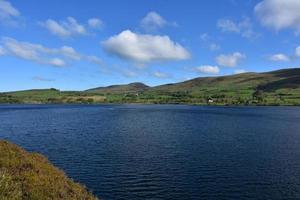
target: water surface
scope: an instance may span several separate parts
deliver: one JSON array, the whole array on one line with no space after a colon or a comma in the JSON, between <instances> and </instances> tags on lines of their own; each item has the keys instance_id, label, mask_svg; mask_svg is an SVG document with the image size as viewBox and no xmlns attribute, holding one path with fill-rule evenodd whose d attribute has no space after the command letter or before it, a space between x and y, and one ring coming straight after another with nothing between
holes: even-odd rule
<instances>
[{"instance_id":1,"label":"water surface","mask_svg":"<svg viewBox=\"0 0 300 200\"><path fill-rule=\"evenodd\" d=\"M28 150L40 152L45 155L57 166L65 171L67 175L84 184L97 195L103 199L111 200L124 199L217 199L300 199L300 107L206 107L171 105L99 105L95 106L69 105L2 105L0 109L0 138L5 139L20 145Z\"/></svg>"}]
</instances>

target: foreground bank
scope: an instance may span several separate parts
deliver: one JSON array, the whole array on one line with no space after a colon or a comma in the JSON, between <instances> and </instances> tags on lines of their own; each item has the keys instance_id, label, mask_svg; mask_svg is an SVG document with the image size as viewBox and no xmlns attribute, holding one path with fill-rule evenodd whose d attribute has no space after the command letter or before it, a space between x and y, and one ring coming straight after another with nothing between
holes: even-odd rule
<instances>
[{"instance_id":1,"label":"foreground bank","mask_svg":"<svg viewBox=\"0 0 300 200\"><path fill-rule=\"evenodd\" d=\"M68 178L63 172L55 167L42 155L35 153L30 153L15 145L5 141L0 141L0 199L11 200L11 199L18 200L42 200L40 199L67 200L71 199L78 200L97 200L97 198L89 192L81 185Z\"/></svg>"}]
</instances>

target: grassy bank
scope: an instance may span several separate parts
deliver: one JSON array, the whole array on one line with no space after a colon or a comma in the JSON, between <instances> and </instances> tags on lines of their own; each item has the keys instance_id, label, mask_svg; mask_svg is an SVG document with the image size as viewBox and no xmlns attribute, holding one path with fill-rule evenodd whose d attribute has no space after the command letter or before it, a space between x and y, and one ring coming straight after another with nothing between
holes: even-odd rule
<instances>
[{"instance_id":1,"label":"grassy bank","mask_svg":"<svg viewBox=\"0 0 300 200\"><path fill-rule=\"evenodd\" d=\"M81 185L72 181L71 179L67 178L63 172L55 167L42 155L35 153L30 153L15 145L5 141L0 141L0 199L3 200L66 200L94 200L98 199L89 192Z\"/></svg>"}]
</instances>

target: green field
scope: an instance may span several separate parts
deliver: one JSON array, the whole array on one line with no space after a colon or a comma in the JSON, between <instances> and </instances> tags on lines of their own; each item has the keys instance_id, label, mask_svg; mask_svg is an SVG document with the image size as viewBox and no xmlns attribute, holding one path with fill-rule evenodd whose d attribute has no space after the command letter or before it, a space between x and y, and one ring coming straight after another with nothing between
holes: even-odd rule
<instances>
[{"instance_id":1,"label":"green field","mask_svg":"<svg viewBox=\"0 0 300 200\"><path fill-rule=\"evenodd\" d=\"M183 82L152 87L147 86L142 83L133 83L126 85L117 85L95 88L84 91L60 91L56 89L30 90L3 93L0 93L0 103L35 103L39 104L72 103L86 104L105 103L142 103L161 104L172 103L176 104L223 105L300 105L300 68L286 69L263 73L246 73L228 76L214 77L201 77Z\"/></svg>"}]
</instances>

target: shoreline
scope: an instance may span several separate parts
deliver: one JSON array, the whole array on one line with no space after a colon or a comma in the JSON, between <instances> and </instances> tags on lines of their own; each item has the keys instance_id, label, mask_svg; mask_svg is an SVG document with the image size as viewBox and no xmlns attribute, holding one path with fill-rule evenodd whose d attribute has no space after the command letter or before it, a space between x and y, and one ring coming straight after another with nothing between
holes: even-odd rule
<instances>
[{"instance_id":1,"label":"shoreline","mask_svg":"<svg viewBox=\"0 0 300 200\"><path fill-rule=\"evenodd\" d=\"M25 105L23 106L30 105L51 105L56 106L54 105L71 106L92 106L111 105L116 105L114 106L121 105L146 105L144 106L151 105L155 105L166 106L170 105L189 106L197 106L202 107L200 106L207 107L300 107L300 103L299 105L293 105L287 104L279 105L269 104L271 105L265 104L247 104L249 105L241 104L226 104L228 105L222 104L197 104L179 103L0 103L0 106L13 105Z\"/></svg>"}]
</instances>

